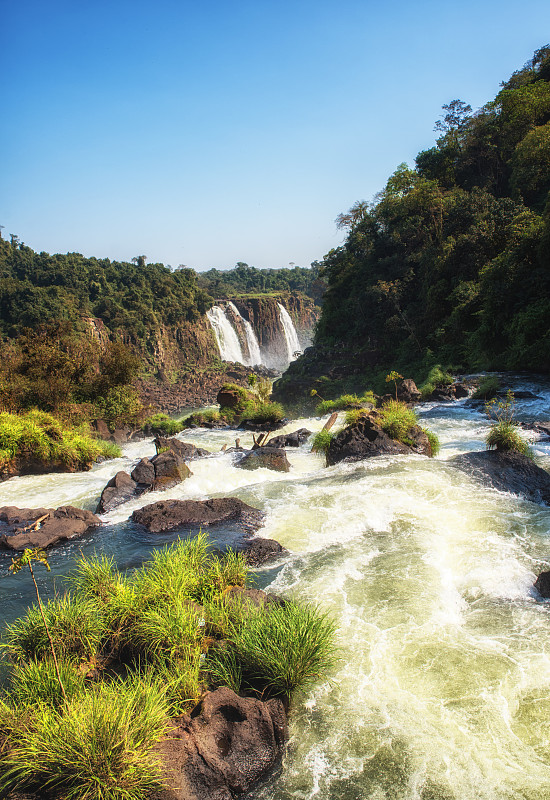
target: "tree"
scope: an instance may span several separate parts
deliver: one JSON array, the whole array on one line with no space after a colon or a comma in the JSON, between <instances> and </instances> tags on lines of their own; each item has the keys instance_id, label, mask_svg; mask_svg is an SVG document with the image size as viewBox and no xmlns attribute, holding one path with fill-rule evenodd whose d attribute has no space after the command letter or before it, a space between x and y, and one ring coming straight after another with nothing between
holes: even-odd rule
<instances>
[{"instance_id":1,"label":"tree","mask_svg":"<svg viewBox=\"0 0 550 800\"><path fill-rule=\"evenodd\" d=\"M130 260L134 263L139 267L141 268L145 266L147 258L149 258L145 255L141 255L134 257Z\"/></svg>"},{"instance_id":2,"label":"tree","mask_svg":"<svg viewBox=\"0 0 550 800\"><path fill-rule=\"evenodd\" d=\"M347 213L341 213L335 220L338 229L348 229L352 230L369 215L369 206L368 202L364 200L360 200L355 203L348 211Z\"/></svg>"},{"instance_id":3,"label":"tree","mask_svg":"<svg viewBox=\"0 0 550 800\"><path fill-rule=\"evenodd\" d=\"M441 107L446 113L441 120L436 121L434 131L440 131L444 134L461 129L469 119L472 111L471 105L463 102L462 100L456 99Z\"/></svg>"}]
</instances>

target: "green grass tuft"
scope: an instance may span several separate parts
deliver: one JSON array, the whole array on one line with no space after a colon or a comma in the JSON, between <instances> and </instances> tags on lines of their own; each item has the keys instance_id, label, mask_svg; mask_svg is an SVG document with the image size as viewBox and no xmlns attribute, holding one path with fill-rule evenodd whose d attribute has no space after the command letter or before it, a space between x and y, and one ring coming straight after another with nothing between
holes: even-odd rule
<instances>
[{"instance_id":1,"label":"green grass tuft","mask_svg":"<svg viewBox=\"0 0 550 800\"><path fill-rule=\"evenodd\" d=\"M533 457L531 449L526 441L522 437L517 426L511 422L506 420L500 420L493 425L486 436L486 444L488 449L495 449L502 452L516 452L531 458Z\"/></svg>"},{"instance_id":2,"label":"green grass tuft","mask_svg":"<svg viewBox=\"0 0 550 800\"><path fill-rule=\"evenodd\" d=\"M380 410L381 418L380 425L385 432L393 439L403 442L411 428L417 425L417 418L415 412L407 407L402 401L390 400L384 404Z\"/></svg>"},{"instance_id":3,"label":"green grass tuft","mask_svg":"<svg viewBox=\"0 0 550 800\"><path fill-rule=\"evenodd\" d=\"M430 445L430 457L434 457L437 456L440 450L440 441L436 434L428 429L422 428L423 432L425 433L428 438Z\"/></svg>"},{"instance_id":4,"label":"green grass tuft","mask_svg":"<svg viewBox=\"0 0 550 800\"><path fill-rule=\"evenodd\" d=\"M333 438L335 434L333 432L325 430L321 430L314 436L312 444L312 452L321 453L327 453Z\"/></svg>"}]
</instances>

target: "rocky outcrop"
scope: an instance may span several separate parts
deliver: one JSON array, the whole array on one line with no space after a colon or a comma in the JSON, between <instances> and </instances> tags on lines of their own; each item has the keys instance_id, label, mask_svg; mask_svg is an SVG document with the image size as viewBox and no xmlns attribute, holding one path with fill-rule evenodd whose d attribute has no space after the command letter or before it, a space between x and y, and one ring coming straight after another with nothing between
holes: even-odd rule
<instances>
[{"instance_id":1,"label":"rocky outcrop","mask_svg":"<svg viewBox=\"0 0 550 800\"><path fill-rule=\"evenodd\" d=\"M535 582L534 586L542 597L546 599L550 599L550 571L545 571L540 573Z\"/></svg>"},{"instance_id":2,"label":"rocky outcrop","mask_svg":"<svg viewBox=\"0 0 550 800\"><path fill-rule=\"evenodd\" d=\"M176 726L168 730L158 749L164 765L164 777L166 788L152 795L152 800L232 800L236 796L246 792L273 769L281 755L287 735L287 721L285 707L280 699L272 699L264 702L255 698L238 696L226 686L206 694L200 704L192 713L181 718Z\"/></svg>"},{"instance_id":3,"label":"rocky outcrop","mask_svg":"<svg viewBox=\"0 0 550 800\"><path fill-rule=\"evenodd\" d=\"M217 498L202 501L186 500L168 500L150 504L134 512L132 516L133 521L147 528L150 532L155 533L174 530L181 527L201 527L219 525L230 521L241 530L246 533L254 532L263 525L264 515L258 510L248 505L237 498Z\"/></svg>"},{"instance_id":4,"label":"rocky outcrop","mask_svg":"<svg viewBox=\"0 0 550 800\"><path fill-rule=\"evenodd\" d=\"M186 462L211 455L210 451L198 447L191 443L185 442L173 437L166 437L158 436L154 441L157 453L167 448Z\"/></svg>"},{"instance_id":5,"label":"rocky outcrop","mask_svg":"<svg viewBox=\"0 0 550 800\"><path fill-rule=\"evenodd\" d=\"M288 447L298 447L305 443L311 435L311 431L305 428L301 428L296 431L286 434L277 436L269 439L268 444L269 447L281 448Z\"/></svg>"},{"instance_id":6,"label":"rocky outcrop","mask_svg":"<svg viewBox=\"0 0 550 800\"><path fill-rule=\"evenodd\" d=\"M393 439L380 427L376 420L376 415L364 417L354 424L343 429L332 439L327 454L327 467L343 461L353 462L380 455L406 454L417 453L431 456L431 448L428 437L419 426L415 426L408 430L407 436L412 444L408 445Z\"/></svg>"},{"instance_id":7,"label":"rocky outcrop","mask_svg":"<svg viewBox=\"0 0 550 800\"><path fill-rule=\"evenodd\" d=\"M279 558L285 556L288 552L280 543L272 539L268 539L259 537L254 537L246 542L240 551L242 552L249 566L254 568Z\"/></svg>"},{"instance_id":8,"label":"rocky outcrop","mask_svg":"<svg viewBox=\"0 0 550 800\"><path fill-rule=\"evenodd\" d=\"M12 506L5 506L0 509L0 547L5 549L20 550L27 548L34 548L45 549L59 543L85 534L101 524L101 520L89 511L70 506L62 506L55 510L46 508L22 509Z\"/></svg>"},{"instance_id":9,"label":"rocky outcrop","mask_svg":"<svg viewBox=\"0 0 550 800\"><path fill-rule=\"evenodd\" d=\"M248 451L236 464L236 466L243 469L252 469L265 468L277 471L286 472L290 472L290 465L283 448L267 446Z\"/></svg>"},{"instance_id":10,"label":"rocky outcrop","mask_svg":"<svg viewBox=\"0 0 550 800\"><path fill-rule=\"evenodd\" d=\"M519 453L493 450L461 454L452 459L452 464L481 482L482 485L518 495L530 501L550 505L550 473L538 466L528 457Z\"/></svg>"},{"instance_id":11,"label":"rocky outcrop","mask_svg":"<svg viewBox=\"0 0 550 800\"><path fill-rule=\"evenodd\" d=\"M421 398L421 393L412 379L403 379L399 385L397 392L399 400L406 403L417 403Z\"/></svg>"}]
</instances>

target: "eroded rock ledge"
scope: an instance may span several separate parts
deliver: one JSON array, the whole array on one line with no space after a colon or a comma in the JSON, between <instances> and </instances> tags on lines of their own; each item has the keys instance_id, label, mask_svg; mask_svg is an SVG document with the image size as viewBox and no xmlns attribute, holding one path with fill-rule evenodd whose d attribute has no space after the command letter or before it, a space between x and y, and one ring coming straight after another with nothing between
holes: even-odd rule
<instances>
[{"instance_id":1,"label":"eroded rock ledge","mask_svg":"<svg viewBox=\"0 0 550 800\"><path fill-rule=\"evenodd\" d=\"M538 466L529 458L519 453L509 452L501 452L494 450L467 453L456 456L450 463L480 481L482 485L519 495L530 501L550 505L550 473Z\"/></svg>"},{"instance_id":2,"label":"eroded rock ledge","mask_svg":"<svg viewBox=\"0 0 550 800\"><path fill-rule=\"evenodd\" d=\"M22 509L12 506L5 506L0 508L0 549L23 550L27 548L36 548L45 549L57 543L83 535L101 524L101 520L90 511L70 506L62 506L55 510L46 508Z\"/></svg>"},{"instance_id":3,"label":"eroded rock ledge","mask_svg":"<svg viewBox=\"0 0 550 800\"><path fill-rule=\"evenodd\" d=\"M169 500L153 503L135 511L132 515L133 521L147 528L150 532L155 533L174 530L180 527L187 526L199 527L217 525L232 520L245 534L254 532L263 525L264 519L263 513L237 498L217 498L202 501L186 500Z\"/></svg>"}]
</instances>

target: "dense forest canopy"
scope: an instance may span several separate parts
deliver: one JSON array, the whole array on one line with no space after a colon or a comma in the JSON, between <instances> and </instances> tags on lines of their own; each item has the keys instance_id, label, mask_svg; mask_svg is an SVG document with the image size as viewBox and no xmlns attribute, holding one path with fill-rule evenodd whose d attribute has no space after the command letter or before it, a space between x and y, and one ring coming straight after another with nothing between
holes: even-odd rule
<instances>
[{"instance_id":1,"label":"dense forest canopy","mask_svg":"<svg viewBox=\"0 0 550 800\"><path fill-rule=\"evenodd\" d=\"M328 284L316 342L329 344L344 343L369 353L371 364L409 365L433 358L459 368L550 369L550 46L544 46L504 84L495 99L476 112L461 100L450 101L436 127L440 134L435 146L418 154L414 170L402 163L372 203L358 202L336 222L349 232L345 243L325 256L321 272Z\"/></svg>"},{"instance_id":2,"label":"dense forest canopy","mask_svg":"<svg viewBox=\"0 0 550 800\"><path fill-rule=\"evenodd\" d=\"M286 268L272 269L259 269L240 261L232 270L223 271L216 269L209 270L198 275L199 286L203 287L212 295L218 298L241 294L247 294L273 292L301 292L311 297L315 302L320 303L325 287L324 281L320 277L320 266L316 261L308 268L294 266L290 269Z\"/></svg>"}]
</instances>

